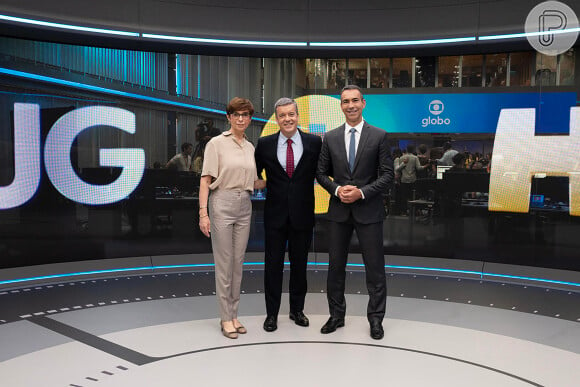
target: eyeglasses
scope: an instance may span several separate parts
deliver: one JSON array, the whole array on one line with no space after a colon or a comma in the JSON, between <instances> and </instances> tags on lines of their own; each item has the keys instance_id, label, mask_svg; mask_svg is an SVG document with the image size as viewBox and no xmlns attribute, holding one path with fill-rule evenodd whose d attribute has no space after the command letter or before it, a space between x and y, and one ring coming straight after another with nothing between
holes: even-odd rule
<instances>
[{"instance_id":1,"label":"eyeglasses","mask_svg":"<svg viewBox=\"0 0 580 387\"><path fill-rule=\"evenodd\" d=\"M239 119L240 117L244 119L249 118L251 116L249 112L237 113L239 112L236 112L232 113L232 115L235 119Z\"/></svg>"}]
</instances>

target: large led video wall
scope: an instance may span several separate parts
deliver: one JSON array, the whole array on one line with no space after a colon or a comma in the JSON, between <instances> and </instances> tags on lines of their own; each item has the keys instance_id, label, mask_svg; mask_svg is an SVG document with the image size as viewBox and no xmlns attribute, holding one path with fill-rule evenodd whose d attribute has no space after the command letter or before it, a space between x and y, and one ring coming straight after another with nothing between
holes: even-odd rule
<instances>
[{"instance_id":1,"label":"large led video wall","mask_svg":"<svg viewBox=\"0 0 580 387\"><path fill-rule=\"evenodd\" d=\"M204 134L227 130L222 100L209 110L202 104L175 102L178 97L148 99L146 91L141 98L125 98L113 93L53 85L3 74L0 90L0 268L97 259L148 256L170 256L212 252L210 242L197 230L199 171L177 171L166 164L178 151L182 142L193 143L192 160L203 156ZM391 152L409 145L427 147L425 172L413 184L411 196L401 198L400 182L385 192L384 254L480 260L580 270L578 257L580 220L579 108L574 87L545 89L470 89L440 92L437 88L400 92L395 89L367 90L363 119L389 133ZM310 90L296 97L301 129L320 136L345 122L337 90ZM317 222L312 252L326 252L330 242L326 238L328 193L315 183ZM265 245L262 215L265 193L256 191L253 197L254 213L248 250L260 253ZM246 133L251 141L278 131L275 116L262 106ZM452 170L438 166L445 142L465 158Z\"/></svg>"},{"instance_id":2,"label":"large led video wall","mask_svg":"<svg viewBox=\"0 0 580 387\"><path fill-rule=\"evenodd\" d=\"M367 104L363 118L370 124L384 129L389 133L435 133L460 134L483 133L493 135L494 162L488 189L489 197L487 208L491 211L529 213L533 177L559 176L569 179L569 200L560 208L568 209L571 216L580 216L580 167L577 161L579 146L577 129L580 124L575 92L530 92L524 93L409 94L405 95L391 94L374 94L366 96ZM338 126L343 122L343 114L340 108L338 95L327 96L313 95L297 98L302 130L323 137L325 132ZM327 210L329 194L316 184L316 214L324 214ZM274 133L278 130L274 115L263 129L262 136ZM558 155L557 160L550 156L553 151Z\"/></svg>"}]
</instances>

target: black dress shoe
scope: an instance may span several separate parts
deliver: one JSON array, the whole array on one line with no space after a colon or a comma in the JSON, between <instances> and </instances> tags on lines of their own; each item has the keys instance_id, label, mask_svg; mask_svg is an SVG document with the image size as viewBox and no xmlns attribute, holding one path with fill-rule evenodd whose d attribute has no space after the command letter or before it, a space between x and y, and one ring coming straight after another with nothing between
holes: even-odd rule
<instances>
[{"instance_id":1,"label":"black dress shoe","mask_svg":"<svg viewBox=\"0 0 580 387\"><path fill-rule=\"evenodd\" d=\"M382 339L384 336L384 331L381 322L370 322L370 335L372 339L378 340Z\"/></svg>"},{"instance_id":2,"label":"black dress shoe","mask_svg":"<svg viewBox=\"0 0 580 387\"><path fill-rule=\"evenodd\" d=\"M342 327L345 325L344 318L340 318L330 317L326 323L325 323L321 329L321 334L326 334L334 332L337 328Z\"/></svg>"},{"instance_id":3,"label":"black dress shoe","mask_svg":"<svg viewBox=\"0 0 580 387\"><path fill-rule=\"evenodd\" d=\"M267 316L265 320L263 325L263 329L268 332L272 332L276 330L277 330L277 317L273 316Z\"/></svg>"},{"instance_id":4,"label":"black dress shoe","mask_svg":"<svg viewBox=\"0 0 580 387\"><path fill-rule=\"evenodd\" d=\"M290 312L289 317L289 318L295 322L295 324L304 327L308 327L309 325L309 321L302 311L298 311L300 312Z\"/></svg>"}]
</instances>

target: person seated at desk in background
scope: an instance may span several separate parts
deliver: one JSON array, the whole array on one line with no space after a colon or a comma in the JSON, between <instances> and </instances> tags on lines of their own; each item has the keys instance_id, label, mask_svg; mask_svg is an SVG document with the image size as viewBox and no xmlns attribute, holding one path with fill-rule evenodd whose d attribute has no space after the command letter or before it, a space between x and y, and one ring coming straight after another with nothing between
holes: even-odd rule
<instances>
[{"instance_id":1,"label":"person seated at desk in background","mask_svg":"<svg viewBox=\"0 0 580 387\"><path fill-rule=\"evenodd\" d=\"M401 214L405 216L408 211L407 201L411 199L417 177L417 172L426 169L429 164L421 165L418 157L414 154L415 150L415 145L409 144L406 149L407 151L404 155L400 157L396 172L400 173Z\"/></svg>"},{"instance_id":2,"label":"person seated at desk in background","mask_svg":"<svg viewBox=\"0 0 580 387\"><path fill-rule=\"evenodd\" d=\"M472 171L485 172L487 172L488 160L481 154L476 152L472 157L472 158L468 164L467 162L466 168Z\"/></svg>"},{"instance_id":3,"label":"person seated at desk in background","mask_svg":"<svg viewBox=\"0 0 580 387\"><path fill-rule=\"evenodd\" d=\"M459 153L457 152L459 151L453 150L450 142L446 142L443 146L443 150L444 154L441 158L436 160L436 164L438 165L447 166L453 166L453 163L452 158Z\"/></svg>"},{"instance_id":4,"label":"person seated at desk in background","mask_svg":"<svg viewBox=\"0 0 580 387\"><path fill-rule=\"evenodd\" d=\"M461 172L465 171L465 165L466 155L463 153L456 153L452 158L453 165L450 169L446 171L446 173L451 172Z\"/></svg>"},{"instance_id":5,"label":"person seated at desk in background","mask_svg":"<svg viewBox=\"0 0 580 387\"><path fill-rule=\"evenodd\" d=\"M192 166L192 161L193 145L190 143L186 142L181 145L181 152L177 154L171 159L166 163L166 168L171 169L176 169L179 171L190 171Z\"/></svg>"}]
</instances>

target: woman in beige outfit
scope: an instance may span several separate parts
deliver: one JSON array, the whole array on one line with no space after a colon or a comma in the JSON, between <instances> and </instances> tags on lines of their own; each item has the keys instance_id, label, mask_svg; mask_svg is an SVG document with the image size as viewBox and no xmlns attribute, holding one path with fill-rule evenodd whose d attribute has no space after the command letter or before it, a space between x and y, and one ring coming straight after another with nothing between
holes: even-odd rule
<instances>
[{"instance_id":1,"label":"woman in beige outfit","mask_svg":"<svg viewBox=\"0 0 580 387\"><path fill-rule=\"evenodd\" d=\"M205 149L199 196L199 226L204 235L211 238L215 267L216 292L220 309L221 320L220 324L223 335L233 340L247 331L237 318L244 257L249 235L252 205L250 199L254 188L264 188L265 183L257 178L253 145L246 139L245 132L250 123L254 110L252 103L246 99L235 97L229 103L225 112L232 128L209 141Z\"/></svg>"}]
</instances>

